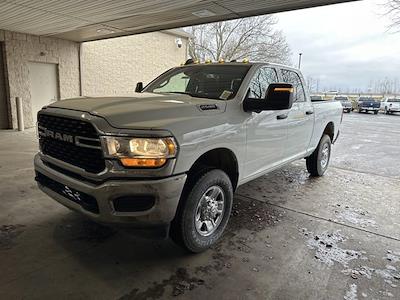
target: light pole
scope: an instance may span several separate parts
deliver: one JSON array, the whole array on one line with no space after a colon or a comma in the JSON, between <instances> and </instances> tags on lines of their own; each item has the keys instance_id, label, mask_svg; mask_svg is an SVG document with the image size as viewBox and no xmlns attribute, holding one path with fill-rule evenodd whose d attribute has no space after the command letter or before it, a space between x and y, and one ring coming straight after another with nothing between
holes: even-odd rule
<instances>
[{"instance_id":1,"label":"light pole","mask_svg":"<svg viewBox=\"0 0 400 300\"><path fill-rule=\"evenodd\" d=\"M302 68L301 67L301 65L302 57L303 53L299 53L299 58L298 69Z\"/></svg>"}]
</instances>

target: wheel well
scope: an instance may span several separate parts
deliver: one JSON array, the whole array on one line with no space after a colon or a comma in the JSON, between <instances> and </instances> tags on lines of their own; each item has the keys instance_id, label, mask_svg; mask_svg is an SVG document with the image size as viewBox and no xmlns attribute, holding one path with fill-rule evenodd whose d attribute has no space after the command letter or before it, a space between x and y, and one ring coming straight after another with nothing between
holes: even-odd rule
<instances>
[{"instance_id":1,"label":"wheel well","mask_svg":"<svg viewBox=\"0 0 400 300\"><path fill-rule=\"evenodd\" d=\"M234 190L236 189L238 182L238 178L239 174L238 165L237 159L235 155L231 150L224 148L218 148L209 151L200 156L196 161L191 168L188 173L188 177L190 178L205 169L210 168L215 168L223 170L227 174L231 181Z\"/></svg>"},{"instance_id":2,"label":"wheel well","mask_svg":"<svg viewBox=\"0 0 400 300\"><path fill-rule=\"evenodd\" d=\"M331 121L330 123L328 123L324 130L323 134L327 134L330 138L332 143L334 140L334 125Z\"/></svg>"}]
</instances>

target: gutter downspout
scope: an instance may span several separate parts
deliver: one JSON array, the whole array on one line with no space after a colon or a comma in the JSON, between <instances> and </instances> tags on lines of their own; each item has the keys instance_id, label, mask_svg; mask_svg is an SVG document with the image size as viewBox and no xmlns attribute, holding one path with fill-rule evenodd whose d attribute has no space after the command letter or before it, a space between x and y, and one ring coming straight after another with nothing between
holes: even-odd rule
<instances>
[{"instance_id":1,"label":"gutter downspout","mask_svg":"<svg viewBox=\"0 0 400 300\"><path fill-rule=\"evenodd\" d=\"M82 43L79 43L78 55L79 65L79 95L82 96L83 96L83 84L82 67Z\"/></svg>"}]
</instances>

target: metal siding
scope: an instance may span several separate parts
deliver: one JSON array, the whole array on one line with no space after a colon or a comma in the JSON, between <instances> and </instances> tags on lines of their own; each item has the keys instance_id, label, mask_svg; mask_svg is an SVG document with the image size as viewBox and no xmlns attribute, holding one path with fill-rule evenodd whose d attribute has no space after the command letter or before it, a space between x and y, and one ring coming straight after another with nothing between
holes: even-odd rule
<instances>
[{"instance_id":1,"label":"metal siding","mask_svg":"<svg viewBox=\"0 0 400 300\"><path fill-rule=\"evenodd\" d=\"M54 35L58 37L78 41L85 41L173 28L254 15L258 15L343 2L347 2L352 0L233 0L194 0L190 1L180 0L149 0L145 1L139 0L71 0L67 1L57 0L0 0L0 28L7 30L38 35ZM204 9L212 10L216 15L211 17L199 18L191 13ZM110 28L115 32L111 33L97 32L102 27Z\"/></svg>"}]
</instances>

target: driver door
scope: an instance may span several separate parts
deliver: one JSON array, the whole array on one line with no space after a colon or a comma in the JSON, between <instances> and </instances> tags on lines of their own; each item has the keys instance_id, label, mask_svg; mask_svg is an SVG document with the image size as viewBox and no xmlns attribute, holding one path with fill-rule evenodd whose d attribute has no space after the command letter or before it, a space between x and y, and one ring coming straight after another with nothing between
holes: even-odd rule
<instances>
[{"instance_id":1,"label":"driver door","mask_svg":"<svg viewBox=\"0 0 400 300\"><path fill-rule=\"evenodd\" d=\"M246 150L245 177L252 177L282 163L285 157L285 150L287 139L287 110L279 111L263 111L259 113L252 112L247 122L246 131L247 137ZM279 82L276 69L272 67L260 67L256 72L249 85L249 97L259 99L264 102L267 90L269 84Z\"/></svg>"}]
</instances>

